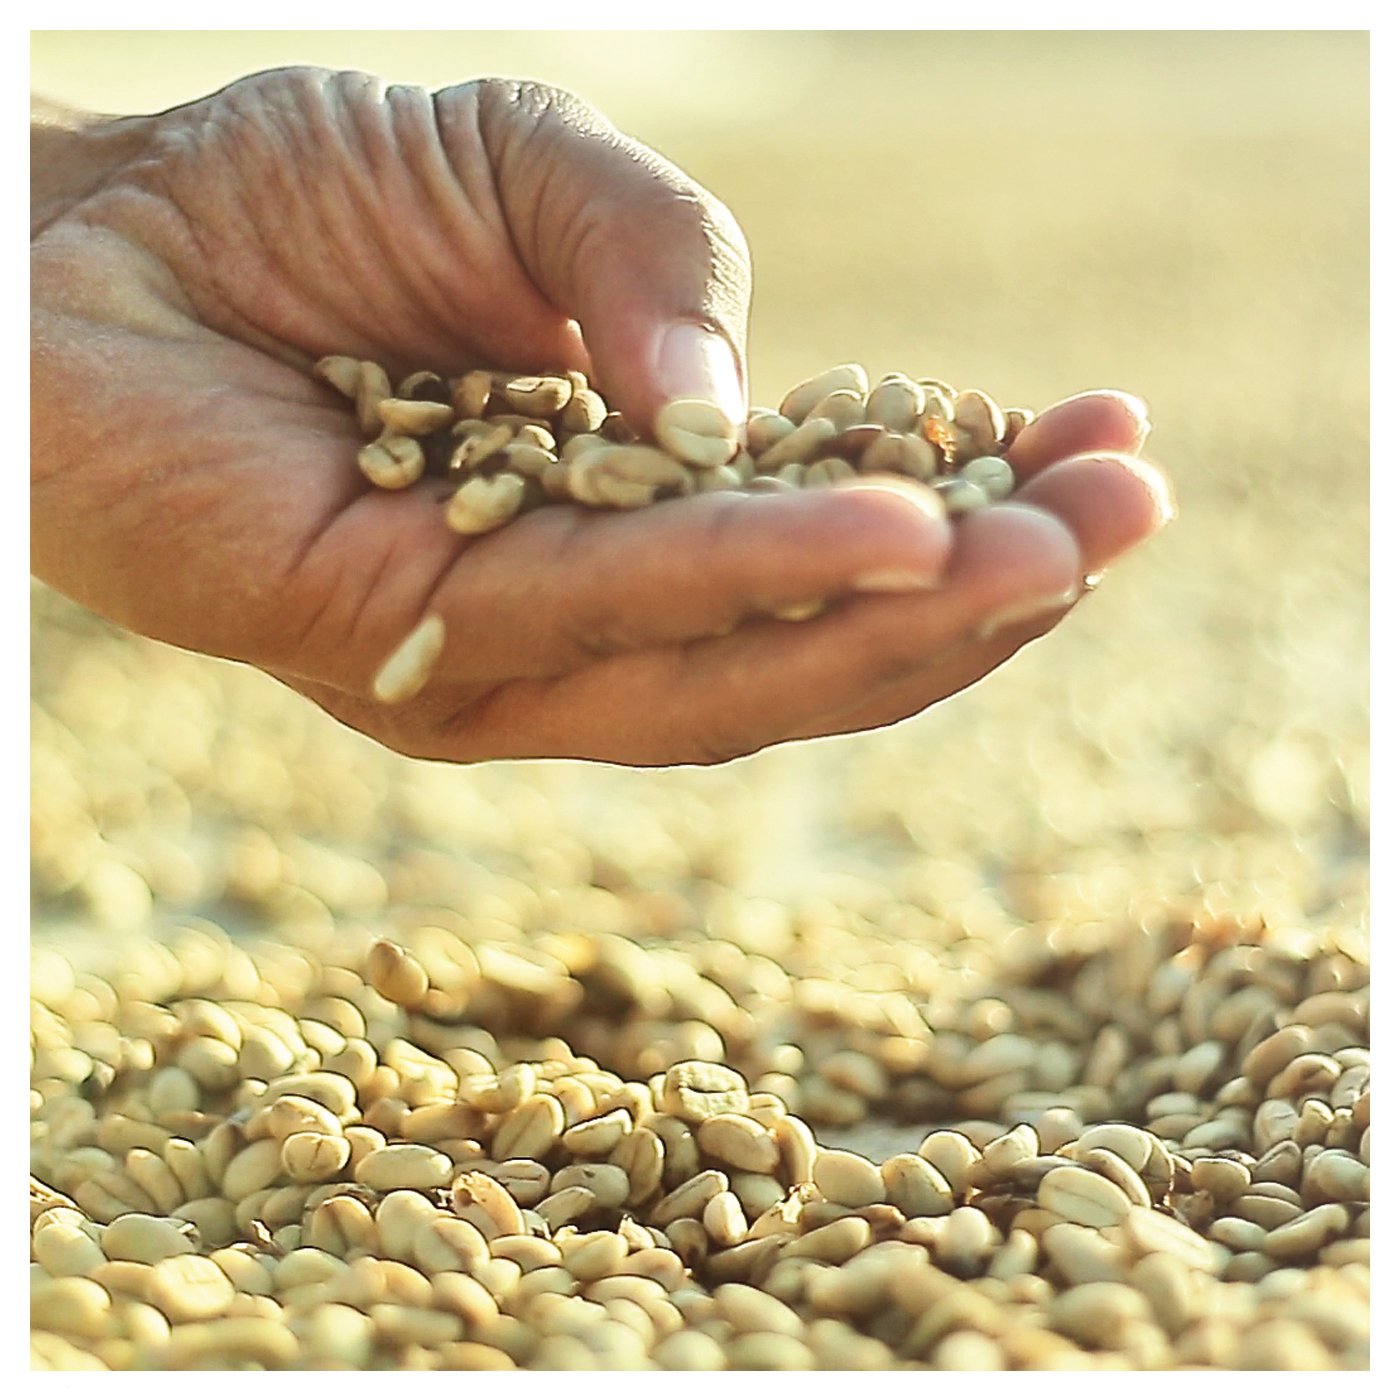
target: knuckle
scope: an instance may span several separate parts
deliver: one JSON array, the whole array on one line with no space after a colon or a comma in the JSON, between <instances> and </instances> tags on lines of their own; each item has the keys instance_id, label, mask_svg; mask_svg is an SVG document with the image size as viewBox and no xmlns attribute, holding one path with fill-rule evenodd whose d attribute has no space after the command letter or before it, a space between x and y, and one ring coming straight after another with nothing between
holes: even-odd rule
<instances>
[{"instance_id":1,"label":"knuckle","mask_svg":"<svg viewBox=\"0 0 1400 1400\"><path fill-rule=\"evenodd\" d=\"M569 667L601 661L635 648L638 643L637 623L624 617L612 588L599 585L609 572L607 560L598 554L596 523L577 513L557 546L558 576L575 582L565 593L569 603L558 612L558 641Z\"/></svg>"},{"instance_id":2,"label":"knuckle","mask_svg":"<svg viewBox=\"0 0 1400 1400\"><path fill-rule=\"evenodd\" d=\"M740 327L744 325L752 287L751 259L747 243L734 215L719 200L707 199L702 205L702 234L709 252L710 272L707 288L705 311L721 324Z\"/></svg>"},{"instance_id":3,"label":"knuckle","mask_svg":"<svg viewBox=\"0 0 1400 1400\"><path fill-rule=\"evenodd\" d=\"M298 64L263 70L237 79L223 91L231 95L264 98L270 92L308 96L350 78L365 79L367 75L306 64Z\"/></svg>"},{"instance_id":4,"label":"knuckle","mask_svg":"<svg viewBox=\"0 0 1400 1400\"><path fill-rule=\"evenodd\" d=\"M690 248L706 269L703 300L697 310L717 324L743 328L751 295L752 275L749 247L734 215L722 202L674 167L655 168L655 179L645 192L635 191L619 214L632 226L642 224L669 247ZM616 230L604 230L611 236Z\"/></svg>"},{"instance_id":5,"label":"knuckle","mask_svg":"<svg viewBox=\"0 0 1400 1400\"><path fill-rule=\"evenodd\" d=\"M465 85L462 90L473 95L482 114L483 124L497 122L510 124L515 127L536 128L553 121L586 135L616 134L615 130L599 111L584 99L567 89L539 81L498 77L483 77Z\"/></svg>"},{"instance_id":6,"label":"knuckle","mask_svg":"<svg viewBox=\"0 0 1400 1400\"><path fill-rule=\"evenodd\" d=\"M723 325L743 327L751 294L751 260L747 243L734 213L715 196L652 148L619 132L593 105L567 89L529 80L488 77L452 90L454 101L463 97L473 103L483 144L499 169L514 157L526 157L535 177L563 191L575 187L579 172L597 158L620 178L588 186L585 197L566 202L577 206L578 242L609 249L641 227L661 246L691 251L709 269L701 312Z\"/></svg>"},{"instance_id":7,"label":"knuckle","mask_svg":"<svg viewBox=\"0 0 1400 1400\"><path fill-rule=\"evenodd\" d=\"M585 611L572 620L568 632L568 643L579 663L586 664L606 660L633 649L635 644L626 627L615 615L603 609Z\"/></svg>"}]
</instances>

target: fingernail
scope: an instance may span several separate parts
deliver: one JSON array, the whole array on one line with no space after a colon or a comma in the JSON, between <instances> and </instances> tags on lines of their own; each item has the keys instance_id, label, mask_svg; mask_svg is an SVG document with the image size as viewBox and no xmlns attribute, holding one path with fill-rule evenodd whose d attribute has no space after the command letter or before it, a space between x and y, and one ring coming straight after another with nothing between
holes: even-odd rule
<instances>
[{"instance_id":1,"label":"fingernail","mask_svg":"<svg viewBox=\"0 0 1400 1400\"><path fill-rule=\"evenodd\" d=\"M1161 522L1163 526L1171 523L1178 515L1175 497L1170 482L1163 478L1159 478L1154 484L1154 491L1161 516Z\"/></svg>"},{"instance_id":2,"label":"fingernail","mask_svg":"<svg viewBox=\"0 0 1400 1400\"><path fill-rule=\"evenodd\" d=\"M941 496L924 485L911 479L864 477L857 477L836 482L830 489L834 492L883 492L896 495L913 506L930 519L944 522L948 521L948 513Z\"/></svg>"},{"instance_id":3,"label":"fingernail","mask_svg":"<svg viewBox=\"0 0 1400 1400\"><path fill-rule=\"evenodd\" d=\"M1140 449L1152 431L1148 406L1144 400L1138 396L1128 393L1122 393L1121 397L1126 402L1137 419L1139 424L1136 447Z\"/></svg>"},{"instance_id":4,"label":"fingernail","mask_svg":"<svg viewBox=\"0 0 1400 1400\"><path fill-rule=\"evenodd\" d=\"M895 568L868 572L855 578L851 586L854 591L865 592L886 592L890 593L922 591L930 591L939 587L940 579L913 570Z\"/></svg>"},{"instance_id":5,"label":"fingernail","mask_svg":"<svg viewBox=\"0 0 1400 1400\"><path fill-rule=\"evenodd\" d=\"M656 362L658 382L666 398L701 398L715 403L738 425L746 417L746 403L734 350L724 337L694 322L682 321L667 327L659 338Z\"/></svg>"},{"instance_id":6,"label":"fingernail","mask_svg":"<svg viewBox=\"0 0 1400 1400\"><path fill-rule=\"evenodd\" d=\"M817 616L825 611L826 603L824 599L817 598L773 609L771 615L774 619L792 622L804 621Z\"/></svg>"},{"instance_id":7,"label":"fingernail","mask_svg":"<svg viewBox=\"0 0 1400 1400\"><path fill-rule=\"evenodd\" d=\"M980 642L988 640L996 634L1013 626L1034 620L1051 613L1061 611L1074 603L1082 593L1079 586L1075 585L1066 590L1029 599L1021 600L987 616L974 632L975 640Z\"/></svg>"}]
</instances>

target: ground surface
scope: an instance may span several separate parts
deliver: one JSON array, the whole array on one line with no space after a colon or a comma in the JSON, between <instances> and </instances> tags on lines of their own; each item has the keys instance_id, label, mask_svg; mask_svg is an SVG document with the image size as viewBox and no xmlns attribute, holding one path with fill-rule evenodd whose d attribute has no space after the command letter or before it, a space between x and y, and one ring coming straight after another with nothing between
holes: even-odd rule
<instances>
[{"instance_id":1,"label":"ground surface","mask_svg":"<svg viewBox=\"0 0 1400 1400\"><path fill-rule=\"evenodd\" d=\"M789 978L892 993L917 1010L1001 997L1044 947L1088 953L1145 928L1227 925L1246 940L1280 929L1314 960L1338 946L1364 964L1367 945L1367 103L1364 35L1036 35L472 36L451 57L424 36L119 36L45 35L35 39L35 86L116 111L169 104L252 69L294 59L377 68L391 78L439 83L477 71L539 75L574 87L725 197L747 230L757 270L751 372L755 403L773 402L793 380L843 359L984 386L1004 402L1036 406L1087 387L1123 386L1148 400L1156 427L1149 449L1176 478L1181 516L1165 536L1122 565L1059 631L969 694L893 731L772 752L717 771L628 772L557 763L456 770L398 759L340 728L265 677L127 637L38 588L33 601L34 939L86 955L198 916L265 948L287 939L324 952L383 931L405 940L443 909L508 942L564 928L626 933L711 972L704 935L721 938ZM815 1128L876 1158L916 1147L932 1121L886 1125L889 1104L871 1103L867 1121ZM817 1029L797 1079L807 1085L839 1040Z\"/></svg>"}]
</instances>

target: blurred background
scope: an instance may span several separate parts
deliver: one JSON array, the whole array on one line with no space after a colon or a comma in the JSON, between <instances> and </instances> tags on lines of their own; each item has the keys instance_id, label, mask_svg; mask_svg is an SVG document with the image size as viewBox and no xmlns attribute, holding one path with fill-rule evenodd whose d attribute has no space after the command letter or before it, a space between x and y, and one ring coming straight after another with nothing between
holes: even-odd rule
<instances>
[{"instance_id":1,"label":"blurred background","mask_svg":"<svg viewBox=\"0 0 1400 1400\"><path fill-rule=\"evenodd\" d=\"M1122 386L1148 400L1156 427L1148 451L1174 474L1181 516L1168 532L1121 566L1066 624L972 691L891 731L783 748L716 770L633 772L562 762L451 768L393 757L255 672L132 638L35 585L33 597L33 882L36 941L76 949L203 919L236 936L325 946L448 910L527 943L541 927L594 928L684 947L702 931L803 974L928 995L993 986L1026 936L1091 940L1127 918L1265 922L1364 944L1367 853L1368 62L1366 33L253 33L63 32L32 36L34 90L108 113L153 111L199 96L248 72L292 62L368 69L388 80L437 86L493 72L568 86L717 192L745 226L756 269L750 372L754 403L774 403L792 382L841 360L984 387L1003 403L1038 407L1087 387ZM833 932L814 962L801 937L816 926Z\"/></svg>"}]
</instances>

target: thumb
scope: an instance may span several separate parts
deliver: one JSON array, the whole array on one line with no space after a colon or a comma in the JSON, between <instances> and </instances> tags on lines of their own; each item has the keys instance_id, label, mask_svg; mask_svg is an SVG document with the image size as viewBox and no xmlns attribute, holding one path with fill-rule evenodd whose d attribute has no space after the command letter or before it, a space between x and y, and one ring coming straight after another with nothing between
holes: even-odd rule
<instances>
[{"instance_id":1,"label":"thumb","mask_svg":"<svg viewBox=\"0 0 1400 1400\"><path fill-rule=\"evenodd\" d=\"M744 418L747 399L744 353L751 284L748 249L735 218L723 204L658 154L619 132L585 101L565 91L531 83L488 78L453 92L476 105L476 119L512 242L533 282L556 307L579 323L596 383L638 431L650 434L658 408L671 397L703 397L720 405L737 424Z\"/></svg>"}]
</instances>

